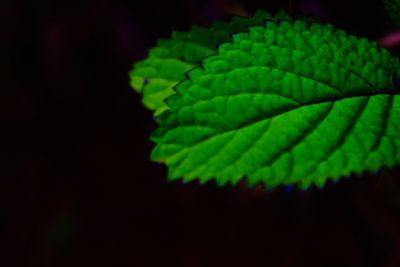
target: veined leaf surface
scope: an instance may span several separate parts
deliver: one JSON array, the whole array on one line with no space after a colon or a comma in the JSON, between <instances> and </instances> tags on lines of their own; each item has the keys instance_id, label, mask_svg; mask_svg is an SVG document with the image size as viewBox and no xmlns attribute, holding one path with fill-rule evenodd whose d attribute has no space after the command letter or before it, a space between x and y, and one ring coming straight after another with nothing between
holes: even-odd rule
<instances>
[{"instance_id":1,"label":"veined leaf surface","mask_svg":"<svg viewBox=\"0 0 400 267\"><path fill-rule=\"evenodd\" d=\"M148 58L135 64L133 69L130 74L132 87L138 92L143 94L143 103L149 109L154 110L155 114L159 114L168 108L164 101L168 96L175 94L173 87L179 82L185 78L184 74L192 68L198 65L198 62L205 57L216 53L216 48L217 44L229 41L231 33L245 30L248 25L259 24L266 19L272 17L269 13L262 11L258 11L252 18L234 17L230 23L218 22L214 23L210 29L198 27L193 27L190 32L173 32L171 40L159 40L156 47L151 49ZM287 18L287 14L283 12L276 13L276 18Z\"/></svg>"},{"instance_id":2,"label":"veined leaf surface","mask_svg":"<svg viewBox=\"0 0 400 267\"><path fill-rule=\"evenodd\" d=\"M355 37L328 25L300 21L270 20L259 26L251 26L247 32L234 34L232 41L219 46L218 54L202 60L201 67L191 70L186 80L176 86L177 93L166 100L169 109L158 117L159 129L152 135L156 145L151 158L168 165L170 181L182 178L186 182L198 179L202 184L214 178L219 185L234 184L246 178L249 185L261 183L268 187L297 184L304 188L314 184L322 187L328 179L337 180L352 173L375 171L384 166L392 167L400 162L400 98L393 80L399 76L400 65L399 60L384 49L379 48L377 43Z\"/></svg>"}]
</instances>

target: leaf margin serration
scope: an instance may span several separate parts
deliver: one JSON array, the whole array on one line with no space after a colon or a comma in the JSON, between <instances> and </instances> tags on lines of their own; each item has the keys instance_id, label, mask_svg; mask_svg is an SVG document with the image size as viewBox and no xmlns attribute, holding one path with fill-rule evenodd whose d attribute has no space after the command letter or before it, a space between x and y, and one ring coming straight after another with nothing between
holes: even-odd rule
<instances>
[{"instance_id":1,"label":"leaf margin serration","mask_svg":"<svg viewBox=\"0 0 400 267\"><path fill-rule=\"evenodd\" d=\"M139 73L143 70L139 67L153 59L168 60L174 61L175 64L192 65L187 67L186 72L193 68L195 68L204 57L215 54L216 48L219 44L228 41L231 33L243 30L246 26L260 23L265 19L273 17L280 18L289 18L288 12L280 10L273 15L267 11L259 10L251 17L234 16L229 22L217 21L212 23L210 27L203 27L195 26L191 27L189 31L173 31L170 38L158 39L156 46L151 48L147 57L134 63L133 68L129 73L131 87L138 93L142 94L142 102L148 109L153 110L156 116L168 109L168 106L163 104L165 98L174 94L174 89L175 85L186 78L182 72L182 77L180 79L176 79L176 83L172 82L164 77L141 77ZM194 60L183 59L184 53L179 56L183 58L171 57L164 58L153 54L167 46L181 41L201 46L203 46L195 41L199 32L202 32L208 34L210 38L214 38L219 41L214 41L210 47L204 46L202 48L209 49L209 53L205 53ZM161 94L163 99L156 99L156 101L151 101L151 94L147 94L144 90L147 88L149 83L153 79L162 80L166 83L175 84L171 86L167 86L161 91L157 91L158 94ZM169 53L175 53L170 49ZM220 39L222 35L224 39Z\"/></svg>"},{"instance_id":2,"label":"leaf margin serration","mask_svg":"<svg viewBox=\"0 0 400 267\"><path fill-rule=\"evenodd\" d=\"M180 84L186 81L187 80L182 80L176 87L176 95L171 96L165 101L170 108L174 108L174 103L173 103L176 99L181 93L179 92L180 88L179 84ZM214 57L219 55L218 52L217 54L211 55L200 61L199 66L198 66L192 69L185 74L186 78L190 80L190 77L191 73L196 71L196 69L204 69L203 65L205 60L210 57ZM154 142L158 143L160 137L166 130L162 126L152 134L151 138ZM162 124L164 119L168 117L168 113L172 111L165 111L162 115L157 117L157 122ZM266 23L269 21L276 21L278 20L271 19L267 19L263 22ZM152 157L153 160L157 160L155 156L153 150ZM303 188L307 188L313 184L314 183L307 185L303 186ZM357 38L356 36L345 33L348 36ZM284 20L281 19L277 21L295 21L293 20ZM254 24L253 26L247 27L247 29L245 32L249 31L249 28L254 27ZM328 176L325 182L330 178ZM323 184L319 184L319 186L323 186ZM340 31L340 28L335 30ZM225 43L229 43L231 42L227 42ZM373 43L375 42L371 42L369 43ZM397 72L398 76L399 72ZM375 45L377 45L376 42ZM185 180L184 177L183 180Z\"/></svg>"}]
</instances>

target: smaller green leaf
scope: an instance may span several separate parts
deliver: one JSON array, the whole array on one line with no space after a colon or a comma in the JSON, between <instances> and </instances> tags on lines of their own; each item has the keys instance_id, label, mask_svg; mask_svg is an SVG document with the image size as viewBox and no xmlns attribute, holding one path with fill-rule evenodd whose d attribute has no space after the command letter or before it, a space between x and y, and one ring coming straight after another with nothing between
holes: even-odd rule
<instances>
[{"instance_id":1,"label":"smaller green leaf","mask_svg":"<svg viewBox=\"0 0 400 267\"><path fill-rule=\"evenodd\" d=\"M131 86L143 95L143 104L150 109L156 111L156 115L167 109L164 100L175 93L173 87L181 80L185 78L184 74L189 69L193 67L193 65L187 63L173 58L162 59L157 57L153 57L136 64L136 68L131 77Z\"/></svg>"},{"instance_id":2,"label":"smaller green leaf","mask_svg":"<svg viewBox=\"0 0 400 267\"><path fill-rule=\"evenodd\" d=\"M234 17L230 23L220 22L216 22L209 29L195 26L188 32L173 32L170 40L161 39L157 42L157 46L151 49L148 58L135 64L133 69L130 74L131 80L131 86L139 93L143 94L143 104L148 108L154 111L156 115L161 113L165 110L169 109L164 100L175 93L173 87L180 81L185 79L185 73L196 66L201 59L216 53L216 48L218 44L229 41L231 33L243 31L249 26L255 24L259 24L266 19L274 17L268 13L263 11L258 11L252 18ZM285 12L281 11L276 14L276 18L289 18Z\"/></svg>"},{"instance_id":3,"label":"smaller green leaf","mask_svg":"<svg viewBox=\"0 0 400 267\"><path fill-rule=\"evenodd\" d=\"M400 26L400 0L383 0L385 7L389 15L389 16L392 20L397 26Z\"/></svg>"}]
</instances>

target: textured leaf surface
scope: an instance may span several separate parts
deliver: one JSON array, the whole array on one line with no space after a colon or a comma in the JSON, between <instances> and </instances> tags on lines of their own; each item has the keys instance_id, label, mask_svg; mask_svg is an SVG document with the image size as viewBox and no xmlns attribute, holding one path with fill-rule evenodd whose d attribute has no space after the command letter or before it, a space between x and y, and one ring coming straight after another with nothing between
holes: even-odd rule
<instances>
[{"instance_id":1,"label":"textured leaf surface","mask_svg":"<svg viewBox=\"0 0 400 267\"><path fill-rule=\"evenodd\" d=\"M386 9L391 19L395 22L397 26L400 26L400 0L386 0L382 1L384 2Z\"/></svg>"},{"instance_id":2,"label":"textured leaf surface","mask_svg":"<svg viewBox=\"0 0 400 267\"><path fill-rule=\"evenodd\" d=\"M268 187L296 184L306 188L313 184L323 186L328 179L336 180L343 176L366 171L375 171L383 166L391 167L400 161L400 100L393 79L399 76L400 62L386 50L379 48L375 42L357 38L331 26L299 21L269 21L259 26L250 27L248 31L233 35L233 42L220 45L217 54L203 60L200 68L192 69L187 79L176 86L177 93L166 101L170 108L158 117L159 128L153 135L153 139L157 144L152 155L152 159L168 164L170 180L182 178L186 182L198 179L202 184L214 178L220 186L229 183L235 184L246 177L249 185L263 183Z\"/></svg>"},{"instance_id":3,"label":"textured leaf surface","mask_svg":"<svg viewBox=\"0 0 400 267\"><path fill-rule=\"evenodd\" d=\"M172 87L185 78L184 74L192 68L198 65L198 62L205 57L216 53L216 48L217 44L229 41L231 33L245 30L248 25L259 24L264 20L272 17L268 12L259 11L251 18L234 17L230 23L226 23L220 22L214 23L210 29L197 27L193 27L190 32L173 32L171 40L160 40L155 48L150 49L149 58L135 64L134 68L130 74L132 87L143 94L143 102L146 107L155 111L156 115L169 108L163 101L169 96L175 93ZM286 13L280 11L275 17L283 18L287 17Z\"/></svg>"}]
</instances>

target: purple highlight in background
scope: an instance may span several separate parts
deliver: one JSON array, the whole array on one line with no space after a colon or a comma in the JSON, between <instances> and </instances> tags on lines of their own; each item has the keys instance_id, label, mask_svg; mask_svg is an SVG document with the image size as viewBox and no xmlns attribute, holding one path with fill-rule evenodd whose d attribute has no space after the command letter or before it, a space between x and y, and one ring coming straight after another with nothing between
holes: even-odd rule
<instances>
[{"instance_id":1,"label":"purple highlight in background","mask_svg":"<svg viewBox=\"0 0 400 267\"><path fill-rule=\"evenodd\" d=\"M396 46L400 44L400 31L398 32L394 32L387 35L383 37L379 40L379 43L381 47L391 47Z\"/></svg>"}]
</instances>

